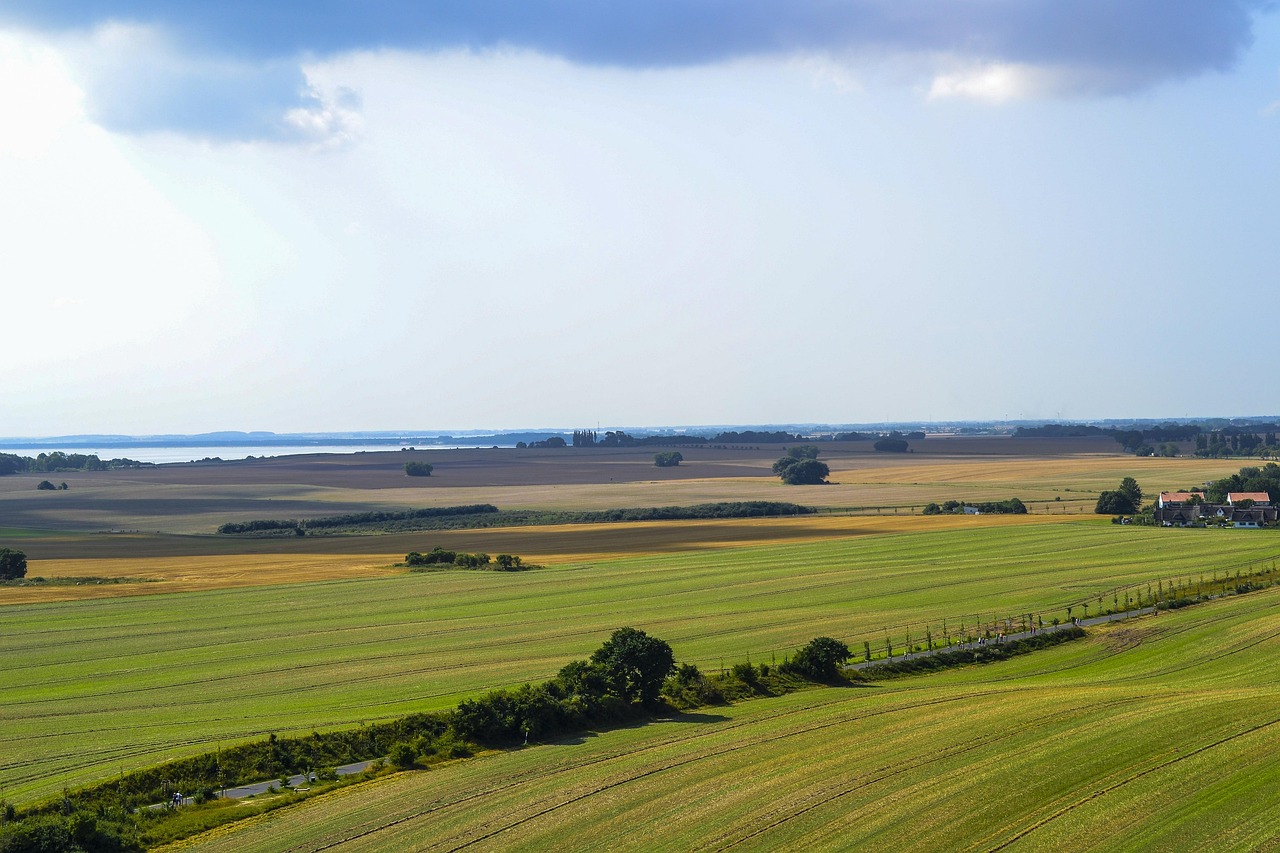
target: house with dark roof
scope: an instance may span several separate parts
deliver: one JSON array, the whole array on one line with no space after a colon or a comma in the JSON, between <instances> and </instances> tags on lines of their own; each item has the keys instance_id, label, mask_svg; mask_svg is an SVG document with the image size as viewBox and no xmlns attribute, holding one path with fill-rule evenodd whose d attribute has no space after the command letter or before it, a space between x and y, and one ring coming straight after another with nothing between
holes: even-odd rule
<instances>
[{"instance_id":1,"label":"house with dark roof","mask_svg":"<svg viewBox=\"0 0 1280 853\"><path fill-rule=\"evenodd\" d=\"M1251 492L1229 493L1225 504L1207 504L1202 492L1160 492L1153 515L1156 522L1164 526L1186 527L1209 522L1228 523L1237 528L1256 528L1275 523L1280 519L1280 507L1274 506L1267 492Z\"/></svg>"}]
</instances>

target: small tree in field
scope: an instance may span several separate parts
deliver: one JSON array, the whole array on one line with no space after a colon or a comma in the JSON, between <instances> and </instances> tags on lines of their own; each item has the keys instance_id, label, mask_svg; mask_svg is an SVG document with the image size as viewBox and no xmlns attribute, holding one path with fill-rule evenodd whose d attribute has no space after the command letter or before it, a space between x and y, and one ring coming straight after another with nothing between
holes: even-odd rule
<instances>
[{"instance_id":1,"label":"small tree in field","mask_svg":"<svg viewBox=\"0 0 1280 853\"><path fill-rule=\"evenodd\" d=\"M811 458L798 458L786 455L773 464L772 470L785 483L789 485L812 485L825 484L830 472L826 464Z\"/></svg>"},{"instance_id":2,"label":"small tree in field","mask_svg":"<svg viewBox=\"0 0 1280 853\"><path fill-rule=\"evenodd\" d=\"M681 453L677 451L671 451L667 452L661 452L654 455L654 463L656 467L676 467L683 461L683 457Z\"/></svg>"},{"instance_id":3,"label":"small tree in field","mask_svg":"<svg viewBox=\"0 0 1280 853\"><path fill-rule=\"evenodd\" d=\"M431 476L434 466L429 463L417 461L409 461L404 464L405 472L407 476Z\"/></svg>"},{"instance_id":4,"label":"small tree in field","mask_svg":"<svg viewBox=\"0 0 1280 853\"><path fill-rule=\"evenodd\" d=\"M851 652L845 643L829 637L819 637L812 640L798 651L792 659L784 665L785 669L815 681L832 681L840 675L840 669L851 656Z\"/></svg>"},{"instance_id":5,"label":"small tree in field","mask_svg":"<svg viewBox=\"0 0 1280 853\"><path fill-rule=\"evenodd\" d=\"M5 548L0 550L0 580L15 580L25 577L27 569L27 559L25 553L21 551Z\"/></svg>"}]
</instances>

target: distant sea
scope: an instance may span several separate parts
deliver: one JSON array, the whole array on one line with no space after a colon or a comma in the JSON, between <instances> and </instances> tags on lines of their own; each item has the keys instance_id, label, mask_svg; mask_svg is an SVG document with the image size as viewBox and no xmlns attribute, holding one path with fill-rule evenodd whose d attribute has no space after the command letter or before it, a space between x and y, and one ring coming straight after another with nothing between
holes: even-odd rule
<instances>
[{"instance_id":1,"label":"distant sea","mask_svg":"<svg viewBox=\"0 0 1280 853\"><path fill-rule=\"evenodd\" d=\"M4 453L33 458L40 454L59 450L69 454L95 455L104 460L122 458L159 464L196 461L207 458L219 458L225 461L243 460L250 456L257 458L309 454L347 454L365 452L386 452L407 449L398 445L382 444L360 445L300 445L275 444L262 446L218 445L190 447L165 445L117 447L46 446L35 448L0 448L0 453ZM479 445L413 445L418 450L443 450L465 448L473 448Z\"/></svg>"}]
</instances>

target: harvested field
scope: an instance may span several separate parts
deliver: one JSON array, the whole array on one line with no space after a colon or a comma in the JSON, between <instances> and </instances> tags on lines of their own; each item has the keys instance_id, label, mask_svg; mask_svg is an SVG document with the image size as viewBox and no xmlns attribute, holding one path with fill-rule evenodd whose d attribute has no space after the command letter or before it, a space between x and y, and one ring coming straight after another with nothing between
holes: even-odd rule
<instances>
[{"instance_id":1,"label":"harvested field","mask_svg":"<svg viewBox=\"0 0 1280 853\"><path fill-rule=\"evenodd\" d=\"M1118 454L1110 439L943 439L919 441L921 451L909 454L874 453L867 442L823 444L823 458L832 468L832 486L794 487L781 484L769 471L783 447L682 449L689 461L676 468L654 468L651 450L606 449L421 451L282 457L233 463L169 465L148 469L58 474L71 486L67 492L38 492L36 475L0 476L0 523L11 528L90 532L115 530L193 534L210 533L226 521L305 518L366 511L490 502L504 509L556 509L579 510L751 500L789 501L862 513L915 513L931 500L995 501L1018 496L1036 512L1088 514L1100 490L1114 487L1124 475L1135 475L1149 492L1186 486L1234 472L1239 460L1143 459ZM431 478L408 478L402 471L406 457L427 457L438 467Z\"/></svg>"}]
</instances>

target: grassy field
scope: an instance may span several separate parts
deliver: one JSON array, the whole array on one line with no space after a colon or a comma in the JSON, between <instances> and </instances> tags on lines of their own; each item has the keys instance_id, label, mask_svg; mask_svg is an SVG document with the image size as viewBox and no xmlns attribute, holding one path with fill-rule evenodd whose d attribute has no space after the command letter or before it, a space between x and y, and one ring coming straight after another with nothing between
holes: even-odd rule
<instances>
[{"instance_id":1,"label":"grassy field","mask_svg":"<svg viewBox=\"0 0 1280 853\"><path fill-rule=\"evenodd\" d=\"M345 790L187 843L181 849L207 851L429 850L484 849L523 850L910 850L971 851L1070 849L1103 850L1268 850L1280 834L1280 755L1274 748L1280 719L1280 590L1270 590L1094 631L1092 638L1008 662L858 688L817 690L694 713L670 721L486 756Z\"/></svg>"},{"instance_id":2,"label":"grassy field","mask_svg":"<svg viewBox=\"0 0 1280 853\"><path fill-rule=\"evenodd\" d=\"M374 576L396 572L389 567L411 551L427 552L436 545L456 551L518 554L533 562L559 566L613 558L712 550L726 547L813 542L887 533L918 532L1080 522L1073 516L846 516L816 515L786 518L558 525L360 536L255 538L129 534L114 535L52 534L22 544L29 556L29 577L86 577L148 579L147 584L43 587L0 587L0 604L152 594Z\"/></svg>"},{"instance_id":3,"label":"grassy field","mask_svg":"<svg viewBox=\"0 0 1280 853\"><path fill-rule=\"evenodd\" d=\"M817 634L879 643L888 630L900 643L908 624L920 640L926 621L935 627L1028 612L1065 616L1065 606L1092 600L1118 584L1148 582L1275 558L1280 541L1270 533L1121 527L1104 523L1014 523L991 527L913 530L771 546L689 549L649 556L572 563L525 573L460 572L376 577L56 603L15 604L5 608L0 637L7 663L0 673L0 781L7 798L20 802L51 795L62 788L255 735L342 726L448 705L485 689L547 678L570 659L585 657L617 626L634 624L672 643L681 658L712 669L750 657L757 661L780 657Z\"/></svg>"}]
</instances>

